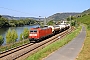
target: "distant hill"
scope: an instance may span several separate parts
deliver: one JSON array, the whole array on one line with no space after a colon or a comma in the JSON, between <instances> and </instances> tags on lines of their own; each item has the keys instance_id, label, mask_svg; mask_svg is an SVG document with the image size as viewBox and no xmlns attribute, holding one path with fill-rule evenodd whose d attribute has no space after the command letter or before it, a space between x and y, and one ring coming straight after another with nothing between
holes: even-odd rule
<instances>
[{"instance_id":1,"label":"distant hill","mask_svg":"<svg viewBox=\"0 0 90 60\"><path fill-rule=\"evenodd\" d=\"M54 20L55 21L62 20L70 16L71 14L73 16L81 13L57 13L55 14L54 14L48 17L47 20L47 21ZM14 20L12 19L18 20L28 18L36 20L40 21L38 20L43 21L45 19L43 18L30 17L17 17L6 15L1 15L4 17L9 19L10 20Z\"/></svg>"},{"instance_id":2,"label":"distant hill","mask_svg":"<svg viewBox=\"0 0 90 60\"><path fill-rule=\"evenodd\" d=\"M90 7L89 9L82 12L83 13L90 13Z\"/></svg>"},{"instance_id":3,"label":"distant hill","mask_svg":"<svg viewBox=\"0 0 90 60\"><path fill-rule=\"evenodd\" d=\"M41 20L41 21L45 18L41 18L29 17L17 17L6 15L1 15L1 16L10 20L17 20L29 18L29 19L38 20L38 21Z\"/></svg>"},{"instance_id":4,"label":"distant hill","mask_svg":"<svg viewBox=\"0 0 90 60\"><path fill-rule=\"evenodd\" d=\"M47 19L50 20L56 20L54 21L58 20L62 20L70 16L70 15L75 16L73 15L82 14L80 13L57 13L53 15L48 17Z\"/></svg>"}]
</instances>

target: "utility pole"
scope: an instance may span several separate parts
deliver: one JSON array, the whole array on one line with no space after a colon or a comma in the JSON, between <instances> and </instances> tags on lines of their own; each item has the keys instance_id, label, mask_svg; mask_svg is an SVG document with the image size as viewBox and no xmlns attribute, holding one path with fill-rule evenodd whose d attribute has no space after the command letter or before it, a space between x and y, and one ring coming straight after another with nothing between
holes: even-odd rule
<instances>
[{"instance_id":1,"label":"utility pole","mask_svg":"<svg viewBox=\"0 0 90 60\"><path fill-rule=\"evenodd\" d=\"M77 28L77 15L76 17L76 21L75 24Z\"/></svg>"},{"instance_id":2,"label":"utility pole","mask_svg":"<svg viewBox=\"0 0 90 60\"><path fill-rule=\"evenodd\" d=\"M71 14L70 16L70 27L71 25Z\"/></svg>"},{"instance_id":3,"label":"utility pole","mask_svg":"<svg viewBox=\"0 0 90 60\"><path fill-rule=\"evenodd\" d=\"M44 27L46 24L46 18L45 16L44 23Z\"/></svg>"},{"instance_id":4,"label":"utility pole","mask_svg":"<svg viewBox=\"0 0 90 60\"><path fill-rule=\"evenodd\" d=\"M71 30L71 14L70 16L70 32Z\"/></svg>"},{"instance_id":5,"label":"utility pole","mask_svg":"<svg viewBox=\"0 0 90 60\"><path fill-rule=\"evenodd\" d=\"M24 36L22 34L23 44L24 46Z\"/></svg>"},{"instance_id":6,"label":"utility pole","mask_svg":"<svg viewBox=\"0 0 90 60\"><path fill-rule=\"evenodd\" d=\"M39 26L40 24L40 17L42 16L39 16Z\"/></svg>"}]
</instances>

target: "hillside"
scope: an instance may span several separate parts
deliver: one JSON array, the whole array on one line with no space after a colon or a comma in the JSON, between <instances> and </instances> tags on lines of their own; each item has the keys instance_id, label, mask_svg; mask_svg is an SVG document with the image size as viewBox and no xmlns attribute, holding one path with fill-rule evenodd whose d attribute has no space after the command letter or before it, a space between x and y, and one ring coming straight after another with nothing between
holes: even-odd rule
<instances>
[{"instance_id":1,"label":"hillside","mask_svg":"<svg viewBox=\"0 0 90 60\"><path fill-rule=\"evenodd\" d=\"M85 16L77 18L77 22L80 23L86 24L88 29L90 29L90 15L85 15Z\"/></svg>"},{"instance_id":2,"label":"hillside","mask_svg":"<svg viewBox=\"0 0 90 60\"><path fill-rule=\"evenodd\" d=\"M90 7L89 9L82 12L83 13L90 13Z\"/></svg>"},{"instance_id":3,"label":"hillside","mask_svg":"<svg viewBox=\"0 0 90 60\"><path fill-rule=\"evenodd\" d=\"M48 17L47 19L48 21L51 20L56 20L54 21L62 20L66 18L71 15L73 16L81 13L57 13L55 14L54 14ZM40 20L43 21L45 19L43 18L30 17L17 17L6 15L1 15L4 17L9 19L10 20L16 19L14 20L16 20L28 18L36 20Z\"/></svg>"},{"instance_id":4,"label":"hillside","mask_svg":"<svg viewBox=\"0 0 90 60\"><path fill-rule=\"evenodd\" d=\"M84 15L86 16L80 17L77 19L79 23L80 22L88 25L90 24L90 15Z\"/></svg>"},{"instance_id":5,"label":"hillside","mask_svg":"<svg viewBox=\"0 0 90 60\"><path fill-rule=\"evenodd\" d=\"M11 20L18 20L27 18L35 20L43 20L45 18L41 18L31 17L17 17L6 15L0 15L3 16L3 17L8 19Z\"/></svg>"},{"instance_id":6,"label":"hillside","mask_svg":"<svg viewBox=\"0 0 90 60\"><path fill-rule=\"evenodd\" d=\"M70 15L74 16L75 15L82 14L80 13L57 13L53 15L48 17L47 19L50 20L56 20L54 21L58 20L62 20L70 16Z\"/></svg>"},{"instance_id":7,"label":"hillside","mask_svg":"<svg viewBox=\"0 0 90 60\"><path fill-rule=\"evenodd\" d=\"M77 20L81 23L83 23L89 25L90 23L90 14L85 14L84 16L83 13L90 13L90 9L86 9L88 10L83 11L81 15L83 15L81 18L80 16Z\"/></svg>"}]
</instances>

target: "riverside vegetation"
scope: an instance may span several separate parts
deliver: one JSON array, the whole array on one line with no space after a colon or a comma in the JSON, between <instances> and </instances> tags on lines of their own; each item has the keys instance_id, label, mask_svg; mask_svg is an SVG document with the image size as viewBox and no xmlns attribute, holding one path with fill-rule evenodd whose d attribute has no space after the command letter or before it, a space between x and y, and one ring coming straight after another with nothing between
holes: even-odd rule
<instances>
[{"instance_id":1,"label":"riverside vegetation","mask_svg":"<svg viewBox=\"0 0 90 60\"><path fill-rule=\"evenodd\" d=\"M38 24L36 20L30 19L28 18L24 19L16 20L12 19L14 20L10 20L6 18L5 18L0 15L0 28L11 27L17 27L27 25Z\"/></svg>"},{"instance_id":2,"label":"riverside vegetation","mask_svg":"<svg viewBox=\"0 0 90 60\"><path fill-rule=\"evenodd\" d=\"M17 40L18 36L16 31L14 30L9 29L6 35L6 43L8 43L4 46L0 46L0 52L2 52L10 49L24 44L29 43L29 40L27 39L29 34L29 32L28 28L26 28L22 31L24 32L22 34L21 32L20 39L17 43ZM0 45L3 44L3 38L4 37L0 36ZM23 34L23 39L22 37ZM22 40L23 40L23 41L22 42Z\"/></svg>"},{"instance_id":3,"label":"riverside vegetation","mask_svg":"<svg viewBox=\"0 0 90 60\"><path fill-rule=\"evenodd\" d=\"M3 36L0 36L0 47L2 45L4 41Z\"/></svg>"},{"instance_id":4,"label":"riverside vegetation","mask_svg":"<svg viewBox=\"0 0 90 60\"><path fill-rule=\"evenodd\" d=\"M12 48L23 44L24 43L20 41L19 43L19 41L17 42L18 35L16 31L13 29L12 31L10 28L6 34L6 45L4 46L1 45L4 43L4 39L3 36L0 35L0 52L7 50ZM14 20L10 20L6 18L4 18L4 17L0 15L0 28L14 27L17 27L27 25L31 25L40 24L35 20L27 18L25 19L16 20L12 19ZM29 31L26 27L21 35L20 33L20 40L26 39L27 38L28 38ZM26 43L30 42L27 40L23 42L28 42ZM23 39L22 39L22 35L23 35ZM16 44L16 45L15 46L15 44Z\"/></svg>"}]
</instances>

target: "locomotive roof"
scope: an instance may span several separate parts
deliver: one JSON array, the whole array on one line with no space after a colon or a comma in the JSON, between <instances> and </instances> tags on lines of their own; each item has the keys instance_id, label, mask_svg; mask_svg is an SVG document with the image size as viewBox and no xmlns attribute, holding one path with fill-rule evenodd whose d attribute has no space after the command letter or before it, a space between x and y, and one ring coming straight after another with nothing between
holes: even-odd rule
<instances>
[{"instance_id":1,"label":"locomotive roof","mask_svg":"<svg viewBox=\"0 0 90 60\"><path fill-rule=\"evenodd\" d=\"M42 28L39 27L35 28L30 28L32 29L36 29L34 30L39 29L40 30L45 29L49 29L51 27L44 27Z\"/></svg>"}]
</instances>

